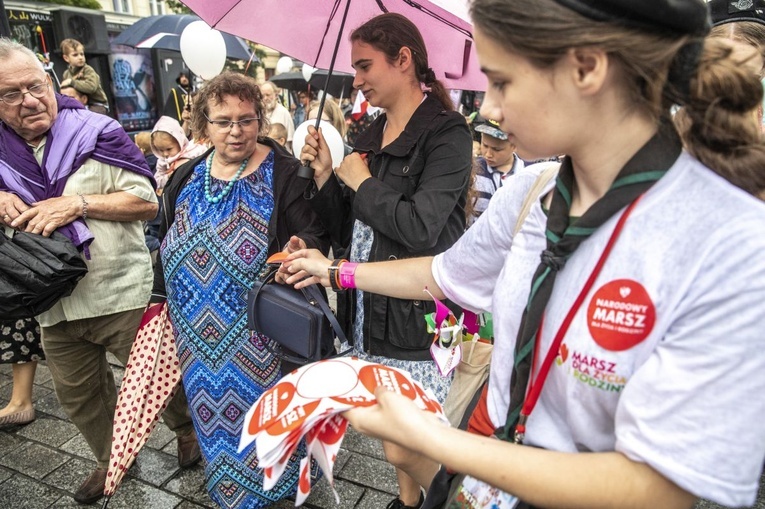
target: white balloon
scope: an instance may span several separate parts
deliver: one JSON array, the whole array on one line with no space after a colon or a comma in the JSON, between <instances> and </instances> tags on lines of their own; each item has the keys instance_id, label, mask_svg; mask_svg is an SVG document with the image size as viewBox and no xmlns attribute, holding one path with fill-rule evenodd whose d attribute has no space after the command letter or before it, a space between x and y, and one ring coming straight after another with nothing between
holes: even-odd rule
<instances>
[{"instance_id":1,"label":"white balloon","mask_svg":"<svg viewBox=\"0 0 765 509\"><path fill-rule=\"evenodd\" d=\"M275 70L276 70L276 74L279 74L288 72L292 69L293 65L293 61L290 57L286 56L282 56L282 57L278 59Z\"/></svg>"},{"instance_id":2,"label":"white balloon","mask_svg":"<svg viewBox=\"0 0 765 509\"><path fill-rule=\"evenodd\" d=\"M180 48L183 59L190 70L195 74L206 80L213 78L221 72L225 64L226 56L226 47L222 34L218 31L211 28L203 21L195 21L185 27L180 37Z\"/></svg>"},{"instance_id":3,"label":"white balloon","mask_svg":"<svg viewBox=\"0 0 765 509\"><path fill-rule=\"evenodd\" d=\"M335 127L329 122L322 120L320 124L320 128L330 150L333 168L337 168L341 163L344 157L345 151L345 146L342 137ZM305 121L296 128L293 137L292 147L294 155L299 159L302 149L305 144L305 139L308 134L308 125L315 125L315 119Z\"/></svg>"},{"instance_id":4,"label":"white balloon","mask_svg":"<svg viewBox=\"0 0 765 509\"><path fill-rule=\"evenodd\" d=\"M302 71L302 75L306 82L310 81L311 78L313 74L317 69L309 65L304 63L301 70Z\"/></svg>"}]
</instances>

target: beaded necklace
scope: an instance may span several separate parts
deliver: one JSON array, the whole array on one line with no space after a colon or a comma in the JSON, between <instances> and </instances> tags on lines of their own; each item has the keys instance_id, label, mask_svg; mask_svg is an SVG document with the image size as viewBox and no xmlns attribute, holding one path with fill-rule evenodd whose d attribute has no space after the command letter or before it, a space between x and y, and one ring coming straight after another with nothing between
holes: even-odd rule
<instances>
[{"instance_id":1,"label":"beaded necklace","mask_svg":"<svg viewBox=\"0 0 765 509\"><path fill-rule=\"evenodd\" d=\"M245 158L233 178L228 182L219 195L213 196L211 193L211 170L215 149L210 154L206 162L204 187L205 193L205 199L212 204L217 204L230 192L236 182L240 178L248 163L249 159Z\"/></svg>"}]
</instances>

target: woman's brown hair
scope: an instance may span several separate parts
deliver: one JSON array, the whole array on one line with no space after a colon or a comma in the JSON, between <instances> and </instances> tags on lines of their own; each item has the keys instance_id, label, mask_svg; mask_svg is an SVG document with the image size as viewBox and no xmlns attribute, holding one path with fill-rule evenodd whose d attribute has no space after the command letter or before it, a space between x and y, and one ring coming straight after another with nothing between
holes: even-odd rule
<instances>
[{"instance_id":1,"label":"woman's brown hair","mask_svg":"<svg viewBox=\"0 0 765 509\"><path fill-rule=\"evenodd\" d=\"M385 54L389 62L394 62L398 57L402 47L406 47L411 50L415 67L416 79L430 89L432 94L441 102L445 110L450 111L454 109L451 99L442 82L437 79L433 70L429 67L427 49L421 34L416 25L402 15L395 13L385 13L371 19L354 30L350 37L351 42L359 40L371 46Z\"/></svg>"},{"instance_id":2,"label":"woman's brown hair","mask_svg":"<svg viewBox=\"0 0 765 509\"><path fill-rule=\"evenodd\" d=\"M225 96L236 96L242 101L248 101L254 103L256 110L256 114L259 118L260 128L258 134L259 138L267 136L270 126L262 99L262 95L256 81L251 77L229 71L225 71L205 83L203 88L198 92L192 108L191 127L194 139L206 139L209 113L209 104L220 104Z\"/></svg>"},{"instance_id":3,"label":"woman's brown hair","mask_svg":"<svg viewBox=\"0 0 765 509\"><path fill-rule=\"evenodd\" d=\"M733 58L728 44L714 39L704 41L699 64L681 84L669 79L674 58L693 44L701 44L700 39L665 31L651 31L629 28L586 18L552 0L537 0L533 2L509 2L505 0L472 0L471 13L475 26L505 49L524 57L538 67L547 68L556 63L570 48L594 46L604 49L620 70L622 83L627 95L626 102L648 114L658 123L669 117L671 106L679 101L687 108L690 120L685 140L687 150L704 164L736 185L754 194L760 193L765 187L765 148L751 118L751 112L763 98L762 85L757 77ZM688 87L690 81L688 94L679 91ZM539 33L551 35L540 37Z\"/></svg>"}]
</instances>

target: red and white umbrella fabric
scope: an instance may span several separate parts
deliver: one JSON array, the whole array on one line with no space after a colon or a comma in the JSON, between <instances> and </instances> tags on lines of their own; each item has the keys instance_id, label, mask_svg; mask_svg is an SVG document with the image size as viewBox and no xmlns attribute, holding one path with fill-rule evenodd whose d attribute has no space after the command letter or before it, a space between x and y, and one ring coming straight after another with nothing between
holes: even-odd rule
<instances>
[{"instance_id":1,"label":"red and white umbrella fabric","mask_svg":"<svg viewBox=\"0 0 765 509\"><path fill-rule=\"evenodd\" d=\"M105 508L121 482L123 477L134 461L139 451L147 441L159 418L177 389L181 378L181 373L172 325L169 318L167 302L148 307L144 314L132 348L118 396L113 427L112 446L104 493L106 497L102 507Z\"/></svg>"}]
</instances>

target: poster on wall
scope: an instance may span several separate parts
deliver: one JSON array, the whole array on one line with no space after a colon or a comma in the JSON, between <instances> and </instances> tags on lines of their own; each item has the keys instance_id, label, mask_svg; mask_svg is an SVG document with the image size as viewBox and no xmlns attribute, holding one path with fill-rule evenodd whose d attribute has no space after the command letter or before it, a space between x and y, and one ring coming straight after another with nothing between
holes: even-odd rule
<instances>
[{"instance_id":1,"label":"poster on wall","mask_svg":"<svg viewBox=\"0 0 765 509\"><path fill-rule=\"evenodd\" d=\"M51 14L33 12L15 9L7 9L6 14L11 30L11 38L15 41L20 43L45 59L49 58L49 54L54 48L49 47L54 39L53 34L52 18Z\"/></svg>"},{"instance_id":2,"label":"poster on wall","mask_svg":"<svg viewBox=\"0 0 765 509\"><path fill-rule=\"evenodd\" d=\"M115 111L117 119L126 131L150 130L156 121L157 117L155 94L155 80L152 68L152 62L149 50L141 50L119 45L112 45L113 50L109 57L109 62L112 78L112 87L115 103Z\"/></svg>"}]
</instances>

